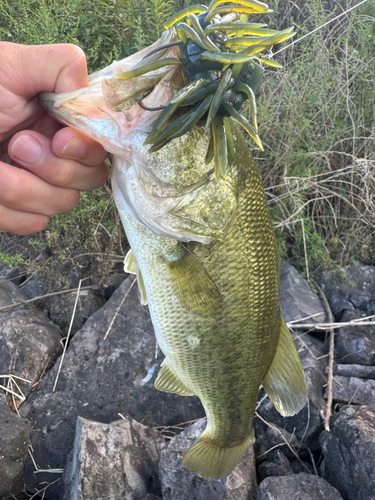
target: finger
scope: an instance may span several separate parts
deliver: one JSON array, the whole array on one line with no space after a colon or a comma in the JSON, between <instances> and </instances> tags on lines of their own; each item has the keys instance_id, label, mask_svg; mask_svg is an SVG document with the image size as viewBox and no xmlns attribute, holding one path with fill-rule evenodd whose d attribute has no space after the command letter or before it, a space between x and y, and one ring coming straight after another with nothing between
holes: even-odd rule
<instances>
[{"instance_id":1,"label":"finger","mask_svg":"<svg viewBox=\"0 0 375 500\"><path fill-rule=\"evenodd\" d=\"M64 188L53 186L30 172L26 170L0 162L0 205L16 211L31 213L48 216L54 215L71 210L76 204L80 195L77 190Z\"/></svg>"},{"instance_id":2,"label":"finger","mask_svg":"<svg viewBox=\"0 0 375 500\"><path fill-rule=\"evenodd\" d=\"M57 132L52 141L52 149L55 155L64 158L74 159L86 165L93 166L101 164L108 156L108 152L104 150L102 146L97 142L68 127L66 127Z\"/></svg>"},{"instance_id":3,"label":"finger","mask_svg":"<svg viewBox=\"0 0 375 500\"><path fill-rule=\"evenodd\" d=\"M13 137L9 144L8 152L12 159L46 182L56 187L73 189L82 191L95 189L103 185L108 177L109 171L108 165L102 161L103 153L100 148L100 164L92 166L85 165L79 161L56 156L52 150L51 141L45 137L33 131L24 131L17 134ZM87 152L89 159L93 161L91 154Z\"/></svg>"},{"instance_id":4,"label":"finger","mask_svg":"<svg viewBox=\"0 0 375 500\"><path fill-rule=\"evenodd\" d=\"M29 235L43 230L47 225L49 221L49 217L47 216L31 213L27 213L10 209L11 208L5 207L0 205L0 232L6 231L21 235Z\"/></svg>"},{"instance_id":5,"label":"finger","mask_svg":"<svg viewBox=\"0 0 375 500\"><path fill-rule=\"evenodd\" d=\"M88 86L86 60L83 50L72 44L56 44L31 46L14 44L7 42L0 42L0 51L2 55L2 63L0 71L2 85L18 96L30 99L42 91L59 93L71 91Z\"/></svg>"}]
</instances>

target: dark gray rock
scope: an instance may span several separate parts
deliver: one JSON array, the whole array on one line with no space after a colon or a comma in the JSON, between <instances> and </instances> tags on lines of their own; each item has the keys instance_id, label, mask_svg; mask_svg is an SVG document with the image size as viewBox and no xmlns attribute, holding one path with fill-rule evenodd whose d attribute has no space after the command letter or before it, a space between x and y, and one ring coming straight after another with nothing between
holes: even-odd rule
<instances>
[{"instance_id":1,"label":"dark gray rock","mask_svg":"<svg viewBox=\"0 0 375 500\"><path fill-rule=\"evenodd\" d=\"M333 400L337 402L342 402L369 406L375 408L375 380L368 380L355 377L347 377L336 375L335 374L333 384ZM325 393L325 398L327 398L327 389Z\"/></svg>"},{"instance_id":2,"label":"dark gray rock","mask_svg":"<svg viewBox=\"0 0 375 500\"><path fill-rule=\"evenodd\" d=\"M30 424L27 420L22 418L11 412L7 404L4 396L0 393L0 499L7 498L10 493L17 493L22 490L22 486L18 484L23 472L25 459L28 457L28 451L29 437L31 430Z\"/></svg>"},{"instance_id":3,"label":"dark gray rock","mask_svg":"<svg viewBox=\"0 0 375 500\"><path fill-rule=\"evenodd\" d=\"M29 299L33 299L40 296L45 295L48 291L48 283L41 273L37 271L32 275L23 283L22 283L20 287L22 291ZM37 299L33 303L36 307L40 307L44 304L42 299Z\"/></svg>"},{"instance_id":4,"label":"dark gray rock","mask_svg":"<svg viewBox=\"0 0 375 500\"><path fill-rule=\"evenodd\" d=\"M92 289L88 289L84 290L81 290L79 296L70 335L72 336L83 326L87 319L89 317L97 310L104 305L105 301L103 297L102 297ZM66 336L68 332L76 300L76 291L71 293L62 295L57 298L51 307L49 311L50 316L53 322L59 326L64 336Z\"/></svg>"},{"instance_id":5,"label":"dark gray rock","mask_svg":"<svg viewBox=\"0 0 375 500\"><path fill-rule=\"evenodd\" d=\"M142 499L143 500L162 500L162 498L153 494L148 494L147 496Z\"/></svg>"},{"instance_id":6,"label":"dark gray rock","mask_svg":"<svg viewBox=\"0 0 375 500\"><path fill-rule=\"evenodd\" d=\"M0 279L0 308L3 308L9 305L15 304L19 301L25 301L28 297L20 291L20 289L11 281ZM4 311L0 311L1 313Z\"/></svg>"},{"instance_id":7,"label":"dark gray rock","mask_svg":"<svg viewBox=\"0 0 375 500\"><path fill-rule=\"evenodd\" d=\"M77 416L105 423L110 423L117 419L119 413L125 416L129 415L148 426L177 424L205 415L197 397L182 397L157 391L153 385L162 359L161 355L155 360L156 342L148 310L140 305L136 286L132 288L119 310L120 304L132 283L132 279L127 279L104 306L89 318L82 329L74 336L66 353L55 392L52 392L58 370L59 360L20 409L33 423L35 430L31 436L36 463L42 468L63 468L73 444ZM26 484L34 488L39 482L50 481L50 476L42 473L34 475L32 464L29 465L25 479ZM49 496L55 500L61 500L63 493L63 486L59 483L49 488ZM118 314L106 339L103 338L119 308Z\"/></svg>"},{"instance_id":8,"label":"dark gray rock","mask_svg":"<svg viewBox=\"0 0 375 500\"><path fill-rule=\"evenodd\" d=\"M160 450L165 444L164 439L158 431L142 425L134 420L126 419L108 424L91 421L78 417L73 452L69 460L62 479L65 483L65 500L90 500L94 499L117 500L137 500L144 497L148 492L161 493L157 469L157 464Z\"/></svg>"},{"instance_id":9,"label":"dark gray rock","mask_svg":"<svg viewBox=\"0 0 375 500\"><path fill-rule=\"evenodd\" d=\"M369 315L374 313L370 312L374 309L375 299L375 269L371 266L348 266L350 267L340 269L340 272L328 271L323 273L320 282L323 289L327 297L332 311L337 321L343 321L342 315L346 312L354 311L356 309L364 311Z\"/></svg>"},{"instance_id":10,"label":"dark gray rock","mask_svg":"<svg viewBox=\"0 0 375 500\"><path fill-rule=\"evenodd\" d=\"M207 480L181 466L183 457L189 447L200 435L206 427L206 420L202 419L173 438L167 447L162 451L159 466L163 500L206 500L210 499L221 500L254 500L256 496L256 481L254 455L252 446L246 451L241 463L228 477L218 480Z\"/></svg>"},{"instance_id":11,"label":"dark gray rock","mask_svg":"<svg viewBox=\"0 0 375 500\"><path fill-rule=\"evenodd\" d=\"M34 384L38 382L43 373L50 367L62 351L61 336L58 328L49 321L43 312L30 306L22 305L6 311L0 311L0 364L2 375L11 375L21 377L29 382L17 379L17 383L25 397L30 393ZM24 300L25 296L21 293L17 287L10 282L2 281L0 285L0 305L4 306L12 304L14 300ZM0 378L0 384L4 386L5 380Z\"/></svg>"},{"instance_id":12,"label":"dark gray rock","mask_svg":"<svg viewBox=\"0 0 375 500\"><path fill-rule=\"evenodd\" d=\"M284 476L292 474L293 472L291 465L289 461L283 452L279 448L268 452L266 461L260 464L257 470L258 482L260 482L267 477L274 476Z\"/></svg>"},{"instance_id":13,"label":"dark gray rock","mask_svg":"<svg viewBox=\"0 0 375 500\"><path fill-rule=\"evenodd\" d=\"M304 370L308 392L308 401L305 407L297 414L292 417L282 417L277 411L268 397L263 400L258 409L258 413L268 422L274 424L292 434L300 441L304 441L315 452L318 445L317 437L322 430L321 412L325 410L326 404L323 395L324 390L323 387L326 384L327 380L324 370L327 364L327 358L322 342L315 338L307 334L297 333L294 337ZM265 427L256 419L255 425L257 440L260 436L264 431ZM270 443L263 444L267 448ZM273 445L278 444L275 441Z\"/></svg>"},{"instance_id":14,"label":"dark gray rock","mask_svg":"<svg viewBox=\"0 0 375 500\"><path fill-rule=\"evenodd\" d=\"M109 276L108 277L105 281L104 286L105 286L104 291L104 296L107 301L111 296L112 296L115 291L121 284L126 278L128 275L124 272L120 273L116 273Z\"/></svg>"},{"instance_id":15,"label":"dark gray rock","mask_svg":"<svg viewBox=\"0 0 375 500\"><path fill-rule=\"evenodd\" d=\"M371 379L375 380L375 366L367 366L356 364L349 365L345 364L338 364L334 365L334 369L333 374L342 376L347 377L357 377L365 379Z\"/></svg>"},{"instance_id":16,"label":"dark gray rock","mask_svg":"<svg viewBox=\"0 0 375 500\"><path fill-rule=\"evenodd\" d=\"M298 320L303 318L310 317L306 322L324 322L326 315L324 308L318 296L312 292L306 280L300 275L296 269L285 262L280 262L280 302L282 314L286 322Z\"/></svg>"},{"instance_id":17,"label":"dark gray rock","mask_svg":"<svg viewBox=\"0 0 375 500\"><path fill-rule=\"evenodd\" d=\"M371 326L349 326L337 329L335 336L335 359L338 364L352 364L375 365L375 327L370 325ZM362 313L357 311L345 311L342 316L342 322L346 322L366 316L366 313Z\"/></svg>"},{"instance_id":18,"label":"dark gray rock","mask_svg":"<svg viewBox=\"0 0 375 500\"><path fill-rule=\"evenodd\" d=\"M322 448L325 458L325 468L324 477L338 490L346 500L375 500L375 494L375 409L364 406L358 407L345 407L331 419L331 432L324 431L320 437Z\"/></svg>"},{"instance_id":19,"label":"dark gray rock","mask_svg":"<svg viewBox=\"0 0 375 500\"><path fill-rule=\"evenodd\" d=\"M342 500L340 493L326 481L318 476L305 473L302 473L293 475L281 477L270 477L264 480L259 486L258 491L257 500Z\"/></svg>"},{"instance_id":20,"label":"dark gray rock","mask_svg":"<svg viewBox=\"0 0 375 500\"><path fill-rule=\"evenodd\" d=\"M295 434L290 432L274 423L269 422L257 416L254 420L254 427L256 440L254 446L256 455L259 462L261 459L266 460L269 453L275 448L281 449L290 461L296 457L296 455L304 457L309 457L309 453L307 445L296 437ZM306 468L306 472L310 472L310 468Z\"/></svg>"},{"instance_id":21,"label":"dark gray rock","mask_svg":"<svg viewBox=\"0 0 375 500\"><path fill-rule=\"evenodd\" d=\"M7 280L18 286L23 280L24 279L24 275L19 267L15 267L11 268L7 264L3 263L0 266L0 280Z\"/></svg>"}]
</instances>

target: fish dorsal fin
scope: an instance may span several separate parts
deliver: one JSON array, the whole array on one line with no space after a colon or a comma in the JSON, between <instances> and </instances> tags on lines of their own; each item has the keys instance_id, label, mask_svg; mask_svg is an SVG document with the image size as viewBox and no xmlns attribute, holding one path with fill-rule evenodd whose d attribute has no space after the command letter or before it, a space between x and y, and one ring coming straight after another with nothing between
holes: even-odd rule
<instances>
[{"instance_id":1,"label":"fish dorsal fin","mask_svg":"<svg viewBox=\"0 0 375 500\"><path fill-rule=\"evenodd\" d=\"M183 251L179 259L168 262L169 271L176 295L180 303L186 310L203 315L208 315L220 311L223 307L222 298L211 278L197 258L183 246Z\"/></svg>"},{"instance_id":2,"label":"fish dorsal fin","mask_svg":"<svg viewBox=\"0 0 375 500\"><path fill-rule=\"evenodd\" d=\"M130 249L127 253L124 260L124 271L127 273L132 274L136 274L136 268L134 255L132 249Z\"/></svg>"},{"instance_id":3,"label":"fish dorsal fin","mask_svg":"<svg viewBox=\"0 0 375 500\"><path fill-rule=\"evenodd\" d=\"M176 394L182 396L190 396L194 395L180 380L175 374L172 368L166 358L162 363L160 371L155 382L155 388L161 391Z\"/></svg>"},{"instance_id":4,"label":"fish dorsal fin","mask_svg":"<svg viewBox=\"0 0 375 500\"><path fill-rule=\"evenodd\" d=\"M126 255L124 262L124 268L125 272L131 274L135 274L137 278L137 282L140 295L140 301L142 305L147 305L148 301L145 287L142 275L140 271L136 261L133 253L131 248Z\"/></svg>"},{"instance_id":5,"label":"fish dorsal fin","mask_svg":"<svg viewBox=\"0 0 375 500\"><path fill-rule=\"evenodd\" d=\"M263 382L263 387L280 414L284 416L292 416L302 409L306 402L307 393L304 374L301 362L292 337L284 319L281 318L280 336L275 355L269 370Z\"/></svg>"}]
</instances>

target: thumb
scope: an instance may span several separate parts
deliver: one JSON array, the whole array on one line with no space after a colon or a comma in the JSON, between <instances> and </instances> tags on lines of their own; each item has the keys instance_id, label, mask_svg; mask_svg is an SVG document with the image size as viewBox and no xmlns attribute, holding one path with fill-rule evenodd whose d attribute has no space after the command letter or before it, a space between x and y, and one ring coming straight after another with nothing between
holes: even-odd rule
<instances>
[{"instance_id":1,"label":"thumb","mask_svg":"<svg viewBox=\"0 0 375 500\"><path fill-rule=\"evenodd\" d=\"M42 91L59 93L71 91L88 86L86 60L83 50L72 44L59 44L32 46L20 45L7 42L0 42L1 63L0 70L1 85L20 97L30 99Z\"/></svg>"}]
</instances>

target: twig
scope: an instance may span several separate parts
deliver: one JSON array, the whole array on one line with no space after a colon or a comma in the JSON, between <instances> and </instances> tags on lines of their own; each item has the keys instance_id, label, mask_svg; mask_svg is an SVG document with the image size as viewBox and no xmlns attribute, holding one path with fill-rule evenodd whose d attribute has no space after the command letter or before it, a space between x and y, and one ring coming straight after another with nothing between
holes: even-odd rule
<instances>
[{"instance_id":1,"label":"twig","mask_svg":"<svg viewBox=\"0 0 375 500\"><path fill-rule=\"evenodd\" d=\"M293 320L289 322L288 321L288 325L292 325L299 322L300 321L304 321L311 318L322 315L323 313L321 312L319 312L314 314L295 320Z\"/></svg>"},{"instance_id":2,"label":"twig","mask_svg":"<svg viewBox=\"0 0 375 500\"><path fill-rule=\"evenodd\" d=\"M330 334L329 356L328 371L328 380L327 385L328 391L326 411L324 418L325 424L325 429L330 432L330 420L332 413L333 391L333 375L334 353L334 340L335 332L332 326L329 328ZM332 324L334 321L333 315L326 296L320 286L315 282L314 283L320 294L325 306L327 313L329 321Z\"/></svg>"},{"instance_id":3,"label":"twig","mask_svg":"<svg viewBox=\"0 0 375 500\"><path fill-rule=\"evenodd\" d=\"M111 330L115 320L119 312L127 297L137 280L135 279L134 279L129 288L125 294L116 311L115 315L114 315L108 328L104 337L104 341L106 339Z\"/></svg>"},{"instance_id":4,"label":"twig","mask_svg":"<svg viewBox=\"0 0 375 500\"><path fill-rule=\"evenodd\" d=\"M268 422L262 417L260 415L258 412L255 412L255 415L264 423L269 427L278 432L285 443L293 454L305 469L308 470L306 466L302 461L298 454L294 448L288 441L282 432L279 428L273 425Z\"/></svg>"},{"instance_id":5,"label":"twig","mask_svg":"<svg viewBox=\"0 0 375 500\"><path fill-rule=\"evenodd\" d=\"M58 292L53 292L35 297L24 301L18 300L16 300L14 304L8 304L10 305L0 307L0 312L6 310L11 309L20 305L28 304L40 299L52 296L69 293L75 292L79 289L77 288L73 288L73 289L57 291ZM92 285L88 286L82 287L81 286L80 291L89 289L98 288L98 286L96 285Z\"/></svg>"},{"instance_id":6,"label":"twig","mask_svg":"<svg viewBox=\"0 0 375 500\"><path fill-rule=\"evenodd\" d=\"M15 396L21 400L22 402L26 399L21 395L20 395L8 388L2 385L0 385L0 389L2 389L7 392Z\"/></svg>"},{"instance_id":7,"label":"twig","mask_svg":"<svg viewBox=\"0 0 375 500\"><path fill-rule=\"evenodd\" d=\"M69 327L64 346L63 352L61 358L60 363L55 381L52 392L54 392L56 388L57 383L62 366L64 359L69 339L75 316L77 306L81 287L82 280L80 280L79 283L77 290L76 298L73 310Z\"/></svg>"},{"instance_id":8,"label":"twig","mask_svg":"<svg viewBox=\"0 0 375 500\"><path fill-rule=\"evenodd\" d=\"M304 219L301 219L302 233L303 239L304 253L305 257L305 261L306 273L307 281L310 281L309 274L308 256L307 251L306 245L305 232Z\"/></svg>"},{"instance_id":9,"label":"twig","mask_svg":"<svg viewBox=\"0 0 375 500\"><path fill-rule=\"evenodd\" d=\"M337 323L333 322L327 323L300 323L302 324L290 323L288 321L287 325L289 328L302 329L330 330L332 328L336 329L345 327L350 326L371 326L375 325L375 321L352 320L348 322Z\"/></svg>"}]
</instances>

